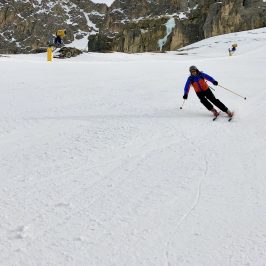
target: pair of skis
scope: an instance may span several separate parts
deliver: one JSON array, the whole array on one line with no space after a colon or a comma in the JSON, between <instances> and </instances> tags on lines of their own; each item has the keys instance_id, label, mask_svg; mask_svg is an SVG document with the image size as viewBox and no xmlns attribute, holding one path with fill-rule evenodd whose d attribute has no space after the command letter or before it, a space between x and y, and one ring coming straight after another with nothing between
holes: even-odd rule
<instances>
[{"instance_id":1,"label":"pair of skis","mask_svg":"<svg viewBox=\"0 0 266 266\"><path fill-rule=\"evenodd\" d=\"M220 116L221 111L217 113L219 114L213 118L213 122L214 121ZM229 122L233 119L234 115L234 112L232 113L233 115L230 117L228 117L228 122Z\"/></svg>"}]
</instances>

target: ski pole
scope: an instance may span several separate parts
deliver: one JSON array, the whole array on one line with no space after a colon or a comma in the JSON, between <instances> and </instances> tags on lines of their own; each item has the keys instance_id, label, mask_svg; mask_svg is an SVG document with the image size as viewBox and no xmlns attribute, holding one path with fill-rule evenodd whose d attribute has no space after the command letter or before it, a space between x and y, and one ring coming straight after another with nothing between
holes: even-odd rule
<instances>
[{"instance_id":1,"label":"ski pole","mask_svg":"<svg viewBox=\"0 0 266 266\"><path fill-rule=\"evenodd\" d=\"M212 87L210 85L209 88L213 90L214 91L216 90Z\"/></svg>"},{"instance_id":2,"label":"ski pole","mask_svg":"<svg viewBox=\"0 0 266 266\"><path fill-rule=\"evenodd\" d=\"M246 97L242 96L235 92L224 87L220 85L217 85L220 87L238 96L246 100Z\"/></svg>"},{"instance_id":3,"label":"ski pole","mask_svg":"<svg viewBox=\"0 0 266 266\"><path fill-rule=\"evenodd\" d=\"M182 106L179 108L182 109L186 100L184 99Z\"/></svg>"}]
</instances>

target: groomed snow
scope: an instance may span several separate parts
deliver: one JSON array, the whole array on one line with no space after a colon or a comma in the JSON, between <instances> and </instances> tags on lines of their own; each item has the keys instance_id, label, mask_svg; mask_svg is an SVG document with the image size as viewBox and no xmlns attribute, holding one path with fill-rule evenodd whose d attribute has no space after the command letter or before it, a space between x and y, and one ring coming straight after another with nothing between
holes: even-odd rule
<instances>
[{"instance_id":1,"label":"groomed snow","mask_svg":"<svg viewBox=\"0 0 266 266\"><path fill-rule=\"evenodd\" d=\"M179 51L165 54L87 54L71 59L46 62L46 54L32 55L13 55L0 58L1 87L0 94L0 265L7 266L60 266L86 265L109 266L160 266L164 265L197 266L238 266L243 265L264 266L266 261L266 164L266 123L265 106L266 102L265 69L266 28L216 37L199 42ZM224 115L213 122L211 114L200 104L192 88L182 111L179 108L183 101L183 89L188 73L188 68L192 64L215 78L221 85L247 97L247 101L215 85L215 95L237 114L230 124ZM239 43L236 54L229 58L227 49L235 42Z\"/></svg>"}]
</instances>

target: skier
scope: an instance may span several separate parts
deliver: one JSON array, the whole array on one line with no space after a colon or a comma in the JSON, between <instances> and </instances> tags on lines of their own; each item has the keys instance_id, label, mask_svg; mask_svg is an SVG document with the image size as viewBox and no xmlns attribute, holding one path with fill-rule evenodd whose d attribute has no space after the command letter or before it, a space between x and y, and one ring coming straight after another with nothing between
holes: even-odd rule
<instances>
[{"instance_id":1,"label":"skier","mask_svg":"<svg viewBox=\"0 0 266 266\"><path fill-rule=\"evenodd\" d=\"M191 85L193 86L196 93L201 102L208 110L212 112L215 118L219 115L219 112L214 108L213 104L228 115L230 118L233 116L233 112L229 111L229 109L218 99L216 99L205 80L209 81L213 83L217 87L218 83L215 79L208 75L198 70L196 66L191 66L189 69L191 75L189 76L185 85L183 98L185 101L188 97L189 90Z\"/></svg>"},{"instance_id":2,"label":"skier","mask_svg":"<svg viewBox=\"0 0 266 266\"><path fill-rule=\"evenodd\" d=\"M60 36L58 35L57 35L54 40L54 42L55 46L60 47L62 44L62 40Z\"/></svg>"},{"instance_id":3,"label":"skier","mask_svg":"<svg viewBox=\"0 0 266 266\"><path fill-rule=\"evenodd\" d=\"M232 56L236 51L237 44L233 44L231 49L230 47L228 50L229 52L229 56Z\"/></svg>"},{"instance_id":4,"label":"skier","mask_svg":"<svg viewBox=\"0 0 266 266\"><path fill-rule=\"evenodd\" d=\"M56 34L56 38L54 39L54 43L56 47L60 47L64 45L63 40L62 40L66 35L67 33L65 29L61 29L57 30Z\"/></svg>"}]
</instances>

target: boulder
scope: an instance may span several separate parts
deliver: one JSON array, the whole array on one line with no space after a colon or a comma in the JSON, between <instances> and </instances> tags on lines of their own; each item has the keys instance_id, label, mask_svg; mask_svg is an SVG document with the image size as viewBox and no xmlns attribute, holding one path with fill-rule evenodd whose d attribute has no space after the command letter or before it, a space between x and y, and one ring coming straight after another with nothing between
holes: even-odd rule
<instances>
[{"instance_id":1,"label":"boulder","mask_svg":"<svg viewBox=\"0 0 266 266\"><path fill-rule=\"evenodd\" d=\"M54 57L62 59L68 58L75 57L83 53L82 52L82 51L76 48L70 47L65 47L61 48L58 52L58 55L54 56Z\"/></svg>"}]
</instances>

